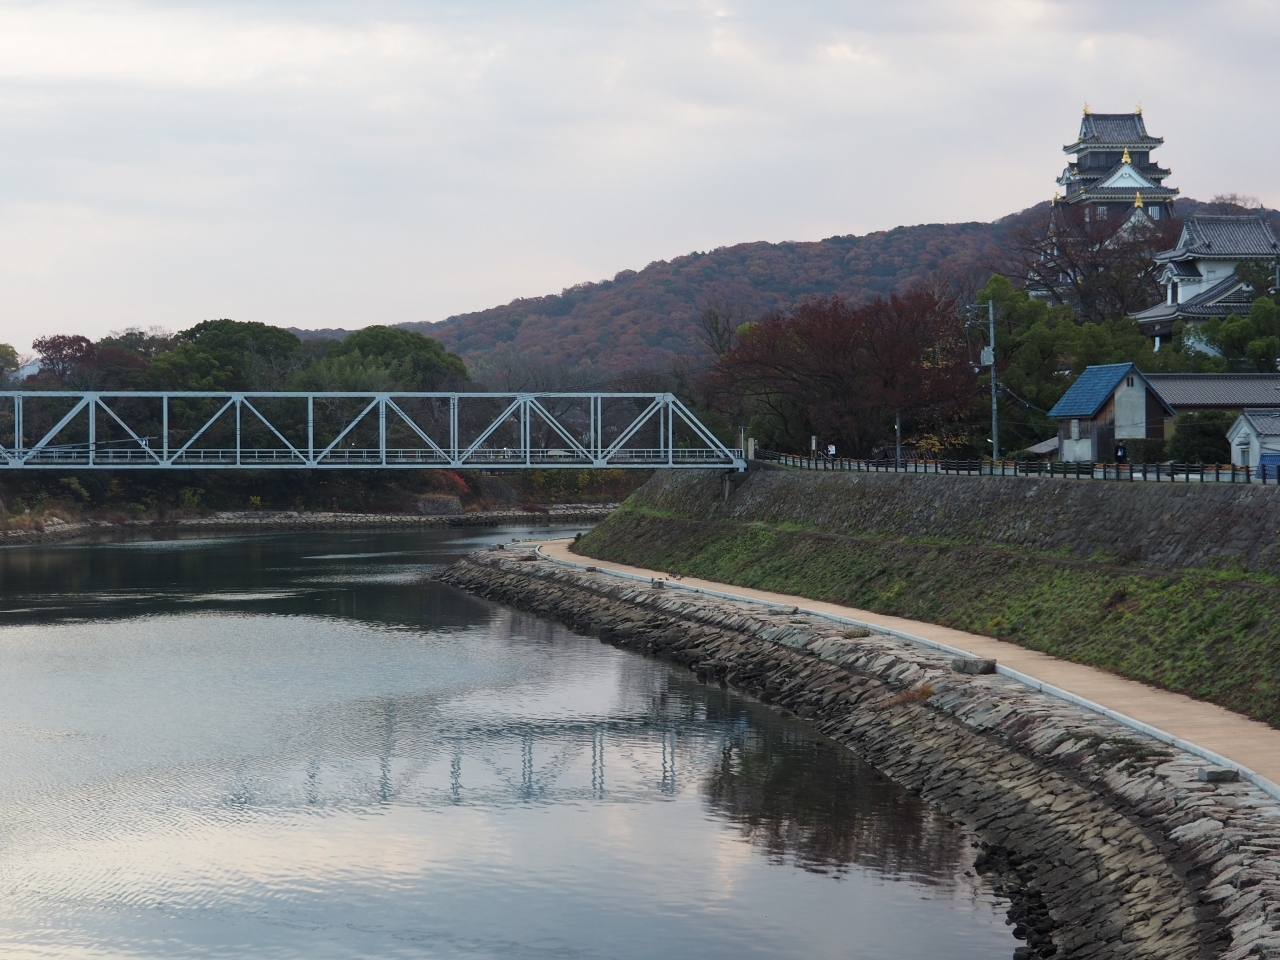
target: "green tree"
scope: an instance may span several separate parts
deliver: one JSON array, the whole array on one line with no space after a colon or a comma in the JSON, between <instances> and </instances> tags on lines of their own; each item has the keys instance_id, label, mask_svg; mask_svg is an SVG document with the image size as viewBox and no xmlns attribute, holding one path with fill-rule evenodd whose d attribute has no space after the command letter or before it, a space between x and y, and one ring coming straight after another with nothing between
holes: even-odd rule
<instances>
[{"instance_id":1,"label":"green tree","mask_svg":"<svg viewBox=\"0 0 1280 960\"><path fill-rule=\"evenodd\" d=\"M1280 293L1277 283L1280 276L1280 256L1269 260L1244 260L1238 263L1235 269L1235 274L1249 285L1254 293L1259 296L1274 296Z\"/></svg>"},{"instance_id":2,"label":"green tree","mask_svg":"<svg viewBox=\"0 0 1280 960\"><path fill-rule=\"evenodd\" d=\"M1052 306L1034 298L1003 276L995 275L974 297L979 304L994 300L997 320L996 353L998 376L1003 389L1001 399L1002 448L1015 449L1028 446L1055 434L1058 425L1045 415L1087 366L1132 361L1144 372L1204 372L1226 369L1222 359L1198 353L1175 342L1156 353L1152 342L1130 318L1078 324L1069 306ZM989 414L989 374L983 376L970 416L976 433ZM974 343L974 355L984 339Z\"/></svg>"},{"instance_id":3,"label":"green tree","mask_svg":"<svg viewBox=\"0 0 1280 960\"><path fill-rule=\"evenodd\" d=\"M1231 457L1227 433L1235 419L1232 414L1221 411L1204 411L1184 414L1178 419L1174 435L1170 442L1170 457L1177 463L1230 463Z\"/></svg>"},{"instance_id":4,"label":"green tree","mask_svg":"<svg viewBox=\"0 0 1280 960\"><path fill-rule=\"evenodd\" d=\"M348 354L323 356L294 371L286 382L289 389L320 392L329 391L343 391L362 392L412 390L417 388L415 374L407 362L389 362L379 357L366 357L354 352Z\"/></svg>"},{"instance_id":5,"label":"green tree","mask_svg":"<svg viewBox=\"0 0 1280 960\"><path fill-rule=\"evenodd\" d=\"M1219 352L1230 367L1254 369L1260 372L1275 372L1280 351L1280 308L1272 297L1264 296L1253 301L1247 318L1232 314L1222 319L1214 318L1206 322L1196 335L1206 344Z\"/></svg>"},{"instance_id":6,"label":"green tree","mask_svg":"<svg viewBox=\"0 0 1280 960\"><path fill-rule=\"evenodd\" d=\"M397 389L423 391L446 390L468 381L468 374L462 359L454 353L447 352L439 342L418 332L398 328L376 325L356 331L340 341L333 341L326 350L326 359L360 357L364 362L364 369L371 371L380 367L394 380Z\"/></svg>"},{"instance_id":7,"label":"green tree","mask_svg":"<svg viewBox=\"0 0 1280 960\"><path fill-rule=\"evenodd\" d=\"M6 343L0 343L0 378L9 373L18 369L20 362L18 354L14 347Z\"/></svg>"},{"instance_id":8,"label":"green tree","mask_svg":"<svg viewBox=\"0 0 1280 960\"><path fill-rule=\"evenodd\" d=\"M180 352L180 347L171 352L179 355L185 368L181 374L189 378L199 370L217 382L217 389L271 390L280 388L284 380L293 369L301 341L287 330L258 322L244 322L221 319L203 322L177 335L181 344L189 344L194 350Z\"/></svg>"},{"instance_id":9,"label":"green tree","mask_svg":"<svg viewBox=\"0 0 1280 960\"><path fill-rule=\"evenodd\" d=\"M221 390L236 388L240 379L237 371L230 366L224 366L212 351L190 342L181 342L172 350L159 354L148 363L147 376L151 386L160 389L187 390Z\"/></svg>"}]
</instances>

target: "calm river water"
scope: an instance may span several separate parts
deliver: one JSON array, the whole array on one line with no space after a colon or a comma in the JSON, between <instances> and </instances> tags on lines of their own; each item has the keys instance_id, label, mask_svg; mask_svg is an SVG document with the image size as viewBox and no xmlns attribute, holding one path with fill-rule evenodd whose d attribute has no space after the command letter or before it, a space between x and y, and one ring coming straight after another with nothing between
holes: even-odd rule
<instances>
[{"instance_id":1,"label":"calm river water","mask_svg":"<svg viewBox=\"0 0 1280 960\"><path fill-rule=\"evenodd\" d=\"M973 854L967 832L801 724L679 671L431 582L431 568L487 543L529 532L506 530L406 533L316 533L0 549L0 956L7 958L857 958L889 960L1008 958L1014 945L998 903L982 881L965 876Z\"/></svg>"}]
</instances>

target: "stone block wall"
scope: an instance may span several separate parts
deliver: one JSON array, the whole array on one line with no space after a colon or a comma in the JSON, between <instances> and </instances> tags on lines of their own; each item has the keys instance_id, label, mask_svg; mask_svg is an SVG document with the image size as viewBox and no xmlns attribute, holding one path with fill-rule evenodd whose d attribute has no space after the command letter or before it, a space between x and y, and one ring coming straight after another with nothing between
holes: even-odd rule
<instances>
[{"instance_id":1,"label":"stone block wall","mask_svg":"<svg viewBox=\"0 0 1280 960\"><path fill-rule=\"evenodd\" d=\"M725 502L719 472L660 471L628 501L639 507L697 519L720 518L796 527L844 535L902 540L926 540L973 545L1002 545L1065 556L1090 557L1169 568L1232 566L1280 576L1280 487L1268 485L1129 482L1066 479L813 472L778 468L753 471Z\"/></svg>"}]
</instances>

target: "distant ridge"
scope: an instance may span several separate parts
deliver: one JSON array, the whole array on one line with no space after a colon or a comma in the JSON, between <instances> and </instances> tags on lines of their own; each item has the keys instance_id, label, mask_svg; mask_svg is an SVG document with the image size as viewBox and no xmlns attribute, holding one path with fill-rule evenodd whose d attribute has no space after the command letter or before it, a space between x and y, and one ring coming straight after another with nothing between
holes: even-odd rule
<instances>
[{"instance_id":1,"label":"distant ridge","mask_svg":"<svg viewBox=\"0 0 1280 960\"><path fill-rule=\"evenodd\" d=\"M639 371L666 372L679 362L696 362L706 357L697 318L710 305L749 320L769 311L787 308L807 296L837 294L858 303L937 278L980 286L1002 261L1003 242L1012 230L1047 217L1049 203L1043 203L991 223L929 224L903 227L857 236L838 236L812 242L749 242L651 263L641 271L623 270L611 280L576 285L554 295L517 299L507 304L434 322L407 322L396 325L430 335L461 355L475 375L490 380L502 369L575 370L580 378L599 380ZM307 330L289 328L301 338L344 337L349 331L339 329ZM1202 205L1186 199L1177 202L1182 216Z\"/></svg>"}]
</instances>

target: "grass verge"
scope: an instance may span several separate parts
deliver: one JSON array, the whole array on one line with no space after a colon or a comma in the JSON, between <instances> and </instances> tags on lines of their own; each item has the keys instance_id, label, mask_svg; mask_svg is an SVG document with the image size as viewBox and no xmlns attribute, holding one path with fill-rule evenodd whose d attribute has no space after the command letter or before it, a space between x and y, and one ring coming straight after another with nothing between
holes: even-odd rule
<instances>
[{"instance_id":1,"label":"grass verge","mask_svg":"<svg viewBox=\"0 0 1280 960\"><path fill-rule=\"evenodd\" d=\"M838 603L984 634L1205 700L1280 727L1280 587L1223 571L1169 571L1073 560L1012 549L857 538L729 521L703 521L661 516L624 507L581 539L576 549L587 556Z\"/></svg>"}]
</instances>

